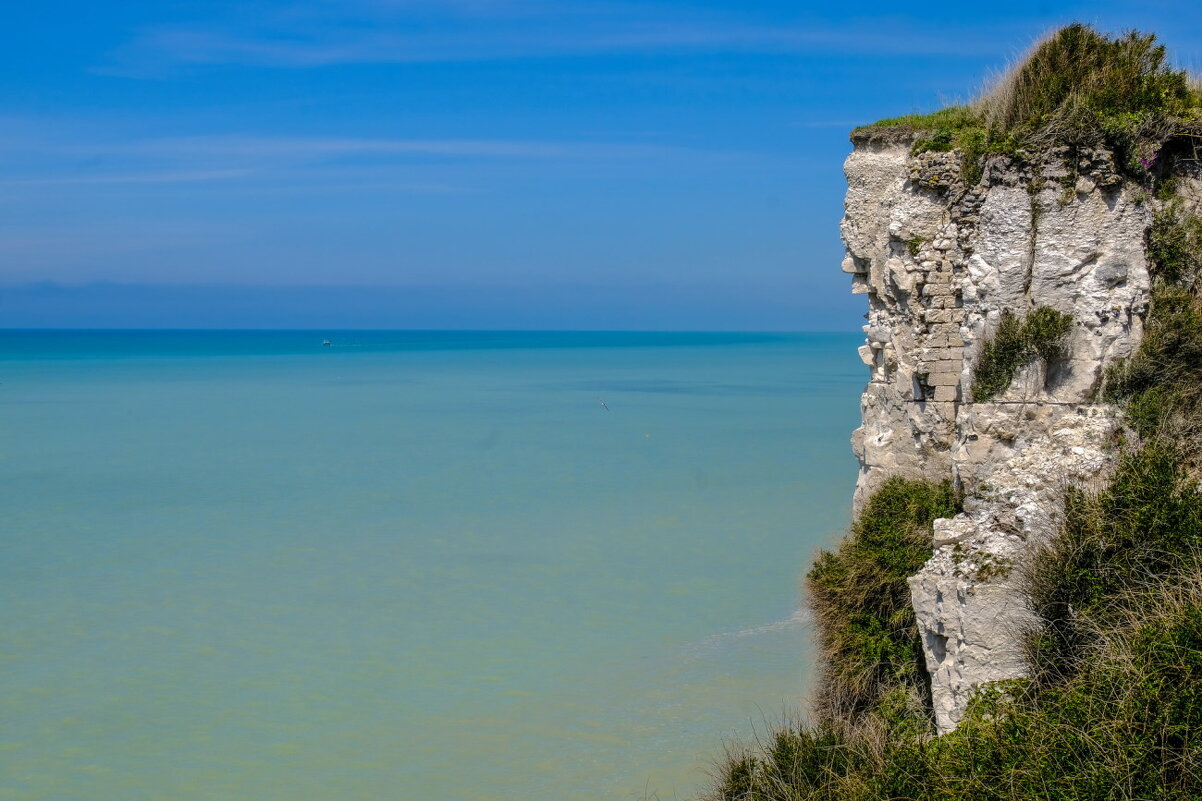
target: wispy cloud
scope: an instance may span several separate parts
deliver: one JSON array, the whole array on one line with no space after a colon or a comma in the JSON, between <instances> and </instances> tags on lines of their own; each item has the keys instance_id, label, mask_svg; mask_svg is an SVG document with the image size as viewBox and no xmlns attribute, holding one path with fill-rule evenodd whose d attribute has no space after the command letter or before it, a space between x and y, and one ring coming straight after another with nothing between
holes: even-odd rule
<instances>
[{"instance_id":1,"label":"wispy cloud","mask_svg":"<svg viewBox=\"0 0 1202 801\"><path fill-rule=\"evenodd\" d=\"M248 19L233 15L143 28L97 70L128 75L153 75L187 66L232 65L284 68L308 68L349 64L487 60L547 57L630 51L701 51L914 54L916 41L921 41L923 54L975 54L996 49L1001 34L997 26L967 26L935 36L907 21L881 18L833 22L818 18L770 25L733 15L649 4L502 2L421 2L389 0L290 6L265 18Z\"/></svg>"},{"instance_id":2,"label":"wispy cloud","mask_svg":"<svg viewBox=\"0 0 1202 801\"><path fill-rule=\"evenodd\" d=\"M469 158L510 158L531 159L584 158L588 159L644 157L682 152L682 148L658 145L594 142L482 139L325 138L319 137L240 136L219 135L148 140L127 146L129 151L147 154L164 154L314 160L361 155L431 156Z\"/></svg>"},{"instance_id":3,"label":"wispy cloud","mask_svg":"<svg viewBox=\"0 0 1202 801\"><path fill-rule=\"evenodd\" d=\"M93 174L7 179L0 180L0 185L9 186L41 186L99 184L160 184L226 181L246 177L252 171L244 169L226 169L221 170L172 171L125 174Z\"/></svg>"},{"instance_id":4,"label":"wispy cloud","mask_svg":"<svg viewBox=\"0 0 1202 801\"><path fill-rule=\"evenodd\" d=\"M748 156L737 152L695 150L667 145L619 142L498 139L329 137L216 134L167 137L127 138L113 134L94 140L62 140L38 132L36 126L5 121L16 133L0 129L0 151L7 156L0 168L0 186L25 187L231 183L253 183L262 187L295 187L299 182L316 183L324 187L386 188L403 192L454 193L476 191L462 184L462 171L448 181L441 173L446 166L533 161L595 164L599 162L678 159L728 159ZM45 128L68 130L88 127L62 123Z\"/></svg>"},{"instance_id":5,"label":"wispy cloud","mask_svg":"<svg viewBox=\"0 0 1202 801\"><path fill-rule=\"evenodd\" d=\"M353 159L365 162L397 159L435 161L498 160L595 160L652 158L676 155L734 155L667 145L617 142L501 139L320 137L222 134L134 139L105 139L89 141L64 141L41 137L8 138L0 146L13 163L19 154L57 162L81 171L120 169L131 164L166 166L175 165L179 172L162 171L162 180L216 180L237 177L249 171L278 165L326 164ZM112 174L95 180L119 181L140 179Z\"/></svg>"},{"instance_id":6,"label":"wispy cloud","mask_svg":"<svg viewBox=\"0 0 1202 801\"><path fill-rule=\"evenodd\" d=\"M270 32L248 35L226 30L165 29L144 32L108 71L131 70L141 64L220 65L302 68L352 64L491 60L588 54L619 51L696 50L782 52L913 54L910 37L854 29L745 27L663 24L621 26L594 34L563 31L551 37L514 32L507 36L426 33L413 34L378 31L362 33L333 31L324 36L294 37ZM983 36L949 37L923 49L924 55L977 54L983 49Z\"/></svg>"}]
</instances>

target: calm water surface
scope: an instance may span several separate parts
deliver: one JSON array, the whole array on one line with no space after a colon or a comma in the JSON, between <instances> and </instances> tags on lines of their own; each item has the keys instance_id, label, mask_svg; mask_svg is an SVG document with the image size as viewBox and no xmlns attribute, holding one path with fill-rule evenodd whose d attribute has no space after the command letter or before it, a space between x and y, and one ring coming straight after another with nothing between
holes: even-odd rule
<instances>
[{"instance_id":1,"label":"calm water surface","mask_svg":"<svg viewBox=\"0 0 1202 801\"><path fill-rule=\"evenodd\" d=\"M810 635L797 609L799 578L815 548L831 541L845 524L856 469L848 444L865 375L855 354L856 335L546 334L356 332L0 332L0 799L7 801L337 801L343 799L621 799L689 797L722 743L797 705L806 681Z\"/></svg>"}]
</instances>

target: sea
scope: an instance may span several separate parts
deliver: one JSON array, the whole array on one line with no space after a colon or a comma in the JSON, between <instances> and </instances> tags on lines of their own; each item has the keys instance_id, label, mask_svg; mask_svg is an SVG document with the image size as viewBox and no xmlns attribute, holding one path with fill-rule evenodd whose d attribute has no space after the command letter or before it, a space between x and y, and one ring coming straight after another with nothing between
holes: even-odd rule
<instances>
[{"instance_id":1,"label":"sea","mask_svg":"<svg viewBox=\"0 0 1202 801\"><path fill-rule=\"evenodd\" d=\"M235 801L688 799L704 788L723 750L759 737L802 708L814 649L800 585L815 551L836 541L847 524L856 468L849 443L866 374L855 352L859 335L814 334L313 331L4 331L0 341L0 801Z\"/></svg>"}]
</instances>

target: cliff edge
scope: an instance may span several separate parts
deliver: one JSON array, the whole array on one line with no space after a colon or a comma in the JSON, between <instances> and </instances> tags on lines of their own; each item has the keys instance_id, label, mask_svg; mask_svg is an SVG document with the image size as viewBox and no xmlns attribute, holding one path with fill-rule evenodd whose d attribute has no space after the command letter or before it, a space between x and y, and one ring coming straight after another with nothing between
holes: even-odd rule
<instances>
[{"instance_id":1,"label":"cliff edge","mask_svg":"<svg viewBox=\"0 0 1202 801\"><path fill-rule=\"evenodd\" d=\"M709 797L723 801L1026 799L1097 800L1202 798L1202 81L1172 67L1154 36L1132 32L1113 38L1076 23L1052 33L970 105L882 121L853 131L842 232L852 291L866 296L865 341L858 354L870 372L852 445L860 465L849 532L833 549L819 553L805 580L819 658L810 707L803 723L782 726L751 748L729 750Z\"/></svg>"},{"instance_id":2,"label":"cliff edge","mask_svg":"<svg viewBox=\"0 0 1202 801\"><path fill-rule=\"evenodd\" d=\"M934 522L934 554L909 582L931 683L932 702L939 732L951 730L962 716L972 688L981 683L1024 676L1022 637L1033 621L1016 586L1015 568L1032 548L1048 540L1058 528L1065 487L1091 484L1111 471L1115 457L1111 446L1121 416L1113 405L1096 402L1107 366L1131 356L1140 342L1151 282L1143 242L1152 218L1152 205L1117 174L1113 153L1095 149L1077 155L1072 186L1062 184L1069 171L1058 153L1032 165L1004 156L988 159L977 185L962 185L958 152L911 154L911 142L881 143L859 139L845 165L848 189L842 232L847 251L842 270L851 274L854 292L866 294L869 308L860 355L871 373L861 404L863 422L852 438L861 469L854 498L856 514L886 479L898 475L914 479L950 478L963 497L963 513ZM974 371L985 343L1007 314L1022 319L1038 308L1051 308L1072 319L1060 358L1026 363L1005 390L987 401L974 401Z\"/></svg>"}]
</instances>

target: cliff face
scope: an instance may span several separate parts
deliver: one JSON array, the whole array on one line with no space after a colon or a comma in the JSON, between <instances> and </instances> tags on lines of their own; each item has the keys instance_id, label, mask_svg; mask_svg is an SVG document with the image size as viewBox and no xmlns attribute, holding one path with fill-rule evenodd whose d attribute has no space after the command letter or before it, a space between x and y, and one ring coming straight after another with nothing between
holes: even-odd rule
<instances>
[{"instance_id":1,"label":"cliff face","mask_svg":"<svg viewBox=\"0 0 1202 801\"><path fill-rule=\"evenodd\" d=\"M1119 178L1110 153L1094 150L1066 163L1066 153L1051 153L1040 165L1021 164L1002 156L987 161L980 183L968 188L961 183L957 153L910 154L911 141L861 138L844 166L849 187L841 232L848 252L842 268L852 276L853 292L867 295L866 343L859 350L871 376L862 398L862 424L852 437L861 468L855 496L856 511L890 475L952 481L964 495L964 513L935 523L934 555L909 582L930 676L938 731L954 729L975 684L1024 675L1020 635L1033 622L1016 588L1021 560L1056 530L1066 486L1087 486L1106 476L1115 457L1108 445L1118 426L1118 410L1095 400L1106 366L1137 348L1151 289L1143 243L1153 213L1137 189ZM973 374L984 341L995 332L1005 312L1021 317L1037 307L1050 307L1073 316L1063 358L1022 368L1006 391L985 402L973 402Z\"/></svg>"}]
</instances>

